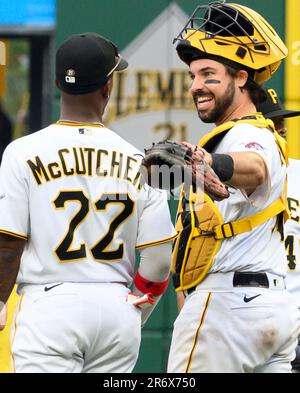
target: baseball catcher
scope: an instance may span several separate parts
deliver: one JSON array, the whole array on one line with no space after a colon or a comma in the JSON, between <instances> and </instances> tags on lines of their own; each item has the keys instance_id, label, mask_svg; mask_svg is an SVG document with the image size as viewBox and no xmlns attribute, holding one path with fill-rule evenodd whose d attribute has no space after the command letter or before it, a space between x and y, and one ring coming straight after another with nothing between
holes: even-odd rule
<instances>
[{"instance_id":1,"label":"baseball catcher","mask_svg":"<svg viewBox=\"0 0 300 393\"><path fill-rule=\"evenodd\" d=\"M150 148L145 150L145 157L143 158L141 171L144 179L147 183L153 187L170 190L171 193L183 183L188 184L193 184L193 186L202 190L213 199L218 201L229 197L229 192L227 187L215 172L214 167L214 155L207 153L205 149L190 144L186 142L177 143L172 141L166 140L155 144ZM223 178L223 181L229 179Z\"/></svg>"},{"instance_id":2,"label":"baseball catcher","mask_svg":"<svg viewBox=\"0 0 300 393\"><path fill-rule=\"evenodd\" d=\"M191 79L190 91L199 117L203 122L217 126L199 140L200 152L194 154L211 167L222 182L235 188L233 196L217 202L206 193L184 186L178 205L176 221L177 236L173 244L172 262L173 282L177 292L183 292L185 301L174 325L168 360L167 373L197 373L285 373L291 371L290 361L293 357L299 328L299 315L296 305L290 301L284 279L286 268L284 259L283 224L289 216L286 194L286 169L288 157L286 144L274 129L274 124L257 112L257 107L263 97L262 84L275 74L281 62L287 55L287 48L276 32L262 16L248 7L222 1L216 1L197 7L174 41L178 55L189 68ZM270 331L274 332L269 344L265 345Z\"/></svg>"}]
</instances>

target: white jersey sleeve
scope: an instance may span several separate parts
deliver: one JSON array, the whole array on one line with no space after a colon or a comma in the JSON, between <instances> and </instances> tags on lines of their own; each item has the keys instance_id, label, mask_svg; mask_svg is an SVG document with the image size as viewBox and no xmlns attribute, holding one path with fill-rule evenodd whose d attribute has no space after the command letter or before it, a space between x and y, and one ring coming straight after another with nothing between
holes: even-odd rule
<instances>
[{"instance_id":1,"label":"white jersey sleeve","mask_svg":"<svg viewBox=\"0 0 300 393\"><path fill-rule=\"evenodd\" d=\"M243 195L249 200L249 202L255 206L260 207L266 203L270 196L271 189L273 185L271 183L281 178L275 175L278 168L278 149L274 135L269 130L260 128L247 124L241 124L232 128L228 133L226 137L226 146L227 152L254 152L260 155L265 162L268 174L267 178L263 184L257 187L255 191L248 197L244 191ZM285 170L283 166L282 171Z\"/></svg>"},{"instance_id":2,"label":"white jersey sleeve","mask_svg":"<svg viewBox=\"0 0 300 393\"><path fill-rule=\"evenodd\" d=\"M171 219L167 201L167 192L149 187L146 187L147 193L146 201L140 220L137 239L137 248L143 248L161 243L176 236L176 231L171 223Z\"/></svg>"},{"instance_id":3,"label":"white jersey sleeve","mask_svg":"<svg viewBox=\"0 0 300 393\"><path fill-rule=\"evenodd\" d=\"M13 144L10 144L5 151L2 160L0 172L0 205L2 220L5 224L1 225L0 232L10 234L20 238L27 239L29 231L29 225L28 184L26 181L26 168L18 162L14 155Z\"/></svg>"}]
</instances>

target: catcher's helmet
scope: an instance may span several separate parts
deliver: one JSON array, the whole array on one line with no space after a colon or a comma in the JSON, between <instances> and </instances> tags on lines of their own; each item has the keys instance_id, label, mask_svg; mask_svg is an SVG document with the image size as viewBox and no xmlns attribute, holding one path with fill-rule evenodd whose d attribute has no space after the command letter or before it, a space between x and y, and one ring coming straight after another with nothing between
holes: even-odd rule
<instances>
[{"instance_id":1,"label":"catcher's helmet","mask_svg":"<svg viewBox=\"0 0 300 393\"><path fill-rule=\"evenodd\" d=\"M197 58L211 58L236 67L249 71L250 76L257 84L261 84L268 80L277 70L281 62L287 55L287 48L272 26L260 15L248 7L232 3L224 4L224 2L214 2L204 6L198 6L178 36L174 39L174 43L179 42L176 48L180 58L189 65L191 61Z\"/></svg>"}]
</instances>

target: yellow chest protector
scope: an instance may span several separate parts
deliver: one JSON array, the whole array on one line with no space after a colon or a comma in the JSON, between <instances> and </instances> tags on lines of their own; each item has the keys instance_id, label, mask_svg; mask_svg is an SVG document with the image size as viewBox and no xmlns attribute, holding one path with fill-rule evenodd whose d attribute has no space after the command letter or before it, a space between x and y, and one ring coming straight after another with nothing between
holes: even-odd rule
<instances>
[{"instance_id":1,"label":"yellow chest protector","mask_svg":"<svg viewBox=\"0 0 300 393\"><path fill-rule=\"evenodd\" d=\"M177 213L176 231L179 233L173 245L172 266L174 284L177 291L186 290L195 286L201 282L209 270L213 262L214 258L220 247L223 239L230 238L239 234L247 232L269 220L270 218L278 216L278 221L285 222L289 216L286 194L286 184L280 198L263 210L251 216L235 221L225 223L223 217L211 198L199 190L195 191L191 185L188 191L183 187ZM213 149L233 126L245 123L253 125L259 128L267 128L274 134L280 155L282 164L288 164L287 146L286 142L274 129L273 123L259 114L255 114L237 121L230 121L216 128L206 136L200 140L199 145L211 153Z\"/></svg>"}]
</instances>

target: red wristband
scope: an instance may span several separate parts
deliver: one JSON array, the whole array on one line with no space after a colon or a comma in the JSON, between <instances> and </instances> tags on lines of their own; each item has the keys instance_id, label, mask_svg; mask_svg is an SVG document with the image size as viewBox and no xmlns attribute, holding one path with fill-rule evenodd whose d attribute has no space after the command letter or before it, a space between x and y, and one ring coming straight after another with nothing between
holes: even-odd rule
<instances>
[{"instance_id":1,"label":"red wristband","mask_svg":"<svg viewBox=\"0 0 300 393\"><path fill-rule=\"evenodd\" d=\"M140 275L138 271L137 270L134 280L134 284L137 289L143 293L147 293L149 292L154 296L159 296L163 294L166 290L167 289L170 277L169 277L163 282L153 282L148 280Z\"/></svg>"}]
</instances>

